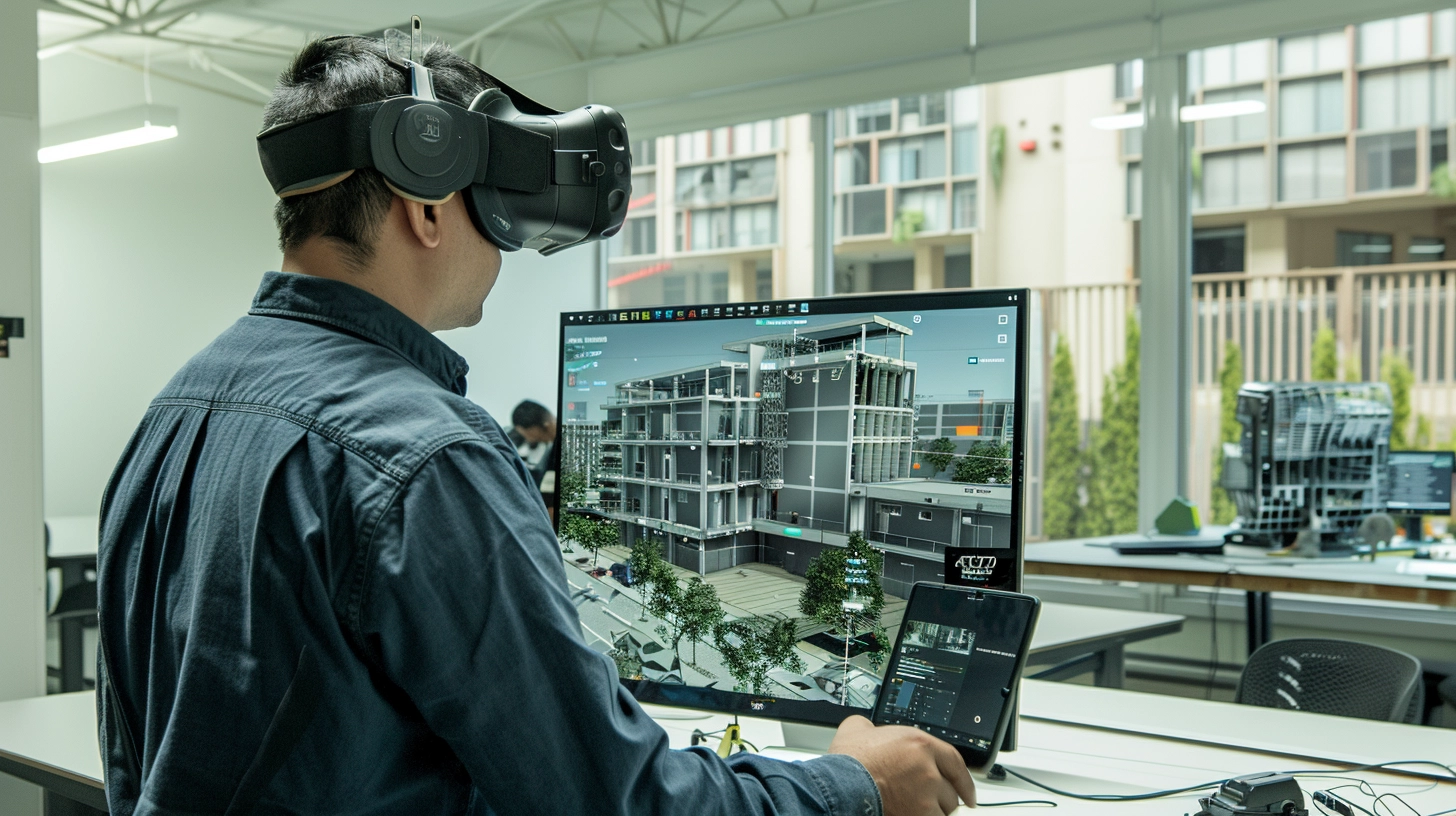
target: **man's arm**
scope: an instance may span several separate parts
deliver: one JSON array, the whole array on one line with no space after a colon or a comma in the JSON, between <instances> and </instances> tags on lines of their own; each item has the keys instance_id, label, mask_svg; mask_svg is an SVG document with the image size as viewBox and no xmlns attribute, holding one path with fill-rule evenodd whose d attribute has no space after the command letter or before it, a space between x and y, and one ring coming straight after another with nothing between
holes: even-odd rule
<instances>
[{"instance_id":1,"label":"man's arm","mask_svg":"<svg viewBox=\"0 0 1456 816\"><path fill-rule=\"evenodd\" d=\"M480 442L459 442L440 451L424 464L387 512L375 537L364 615L368 638L378 644L385 669L409 696L431 728L451 745L494 810L501 813L561 813L830 814L873 816L881 811L875 781L857 760L840 754L794 764L743 755L727 763L708 750L669 751L666 735L620 686L613 662L584 644L577 613L567 593L557 541L522 464L513 456Z\"/></svg>"}]
</instances>

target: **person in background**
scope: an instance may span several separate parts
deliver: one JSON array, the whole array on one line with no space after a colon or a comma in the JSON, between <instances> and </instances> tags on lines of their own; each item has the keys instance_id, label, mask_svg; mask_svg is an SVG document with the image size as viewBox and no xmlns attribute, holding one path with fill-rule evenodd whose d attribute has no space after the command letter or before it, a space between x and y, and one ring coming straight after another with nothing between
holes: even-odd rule
<instances>
[{"instance_id":1,"label":"person in background","mask_svg":"<svg viewBox=\"0 0 1456 816\"><path fill-rule=\"evenodd\" d=\"M546 474L555 472L555 442L557 431L556 418L546 407L532 400L524 400L513 409L512 416L513 427L508 436L529 469L536 484L545 493L554 492L554 485L543 484Z\"/></svg>"}]
</instances>

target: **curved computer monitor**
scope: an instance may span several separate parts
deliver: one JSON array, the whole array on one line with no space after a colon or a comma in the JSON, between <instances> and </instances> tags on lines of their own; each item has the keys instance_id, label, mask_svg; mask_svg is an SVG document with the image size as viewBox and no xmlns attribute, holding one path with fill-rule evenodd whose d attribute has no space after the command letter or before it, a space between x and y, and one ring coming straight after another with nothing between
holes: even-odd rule
<instances>
[{"instance_id":1,"label":"curved computer monitor","mask_svg":"<svg viewBox=\"0 0 1456 816\"><path fill-rule=\"evenodd\" d=\"M966 583L1019 591L1021 564L1028 291L978 289L741 303L714 303L562 314L561 321L557 518L569 591L579 609L584 640L616 661L623 683L640 701L830 725L873 707L889 653L914 582ZM674 571L677 591L658 591L638 573L649 551Z\"/></svg>"}]
</instances>

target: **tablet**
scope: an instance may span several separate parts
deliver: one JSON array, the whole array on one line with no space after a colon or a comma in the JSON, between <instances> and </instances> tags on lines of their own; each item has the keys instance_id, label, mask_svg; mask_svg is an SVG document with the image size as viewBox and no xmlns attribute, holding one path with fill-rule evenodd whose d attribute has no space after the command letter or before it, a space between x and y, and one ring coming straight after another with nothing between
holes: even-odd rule
<instances>
[{"instance_id":1,"label":"tablet","mask_svg":"<svg viewBox=\"0 0 1456 816\"><path fill-rule=\"evenodd\" d=\"M1020 593L917 582L913 587L874 710L873 722L878 725L904 725L919 728L955 746L972 770L990 768L1014 715L1014 696L1026 659L1040 604L1038 599Z\"/></svg>"}]
</instances>

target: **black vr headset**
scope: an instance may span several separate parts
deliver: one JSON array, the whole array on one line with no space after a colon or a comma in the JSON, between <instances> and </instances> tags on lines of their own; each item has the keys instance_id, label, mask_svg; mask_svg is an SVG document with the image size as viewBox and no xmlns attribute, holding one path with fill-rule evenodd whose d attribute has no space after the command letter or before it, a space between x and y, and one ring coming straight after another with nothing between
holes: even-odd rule
<instances>
[{"instance_id":1,"label":"black vr headset","mask_svg":"<svg viewBox=\"0 0 1456 816\"><path fill-rule=\"evenodd\" d=\"M385 36L387 59L409 76L410 93L272 127L257 136L262 168L280 198L314 192L344 180L356 169L375 168L398 196L429 204L441 204L460 191L475 227L502 250L536 249L544 255L617 234L623 222L631 189L631 158L625 121L613 108L592 104L565 113L544 107L504 84L480 92L466 109L435 97L430 71L418 62L422 57L420 20L414 17L408 59L401 58L403 35L391 29Z\"/></svg>"}]
</instances>

